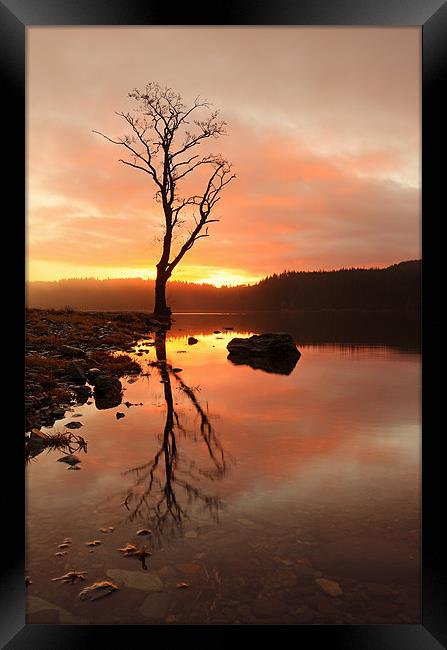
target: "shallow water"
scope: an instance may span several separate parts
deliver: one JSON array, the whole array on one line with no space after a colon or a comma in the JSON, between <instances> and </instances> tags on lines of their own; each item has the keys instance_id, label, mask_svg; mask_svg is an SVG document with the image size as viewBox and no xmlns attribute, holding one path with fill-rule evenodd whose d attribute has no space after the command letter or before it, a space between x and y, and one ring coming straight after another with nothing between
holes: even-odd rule
<instances>
[{"instance_id":1,"label":"shallow water","mask_svg":"<svg viewBox=\"0 0 447 650\"><path fill-rule=\"evenodd\" d=\"M235 336L246 336L263 331L234 315L178 316L166 339L167 365L152 365L162 354L149 335L135 351L147 377L123 378L124 400L139 405L98 410L93 403L75 406L48 431L59 430L70 420L83 423L78 432L88 441L87 453L79 453L81 471L68 471L59 452L42 452L27 467L27 572L33 582L28 588L27 622L40 623L223 624L242 623L420 623L420 357L416 350L382 345L310 345L295 337L302 356L290 375L281 375L227 361L227 343ZM112 580L120 590L95 602L78 600L80 589L98 580ZM137 558L124 556L117 549L128 543L147 546L152 553L145 570ZM88 572L85 583L65 584L51 580L73 569ZM65 537L73 538L63 557L54 556ZM150 528L151 536L136 536L137 529ZM187 336L195 336L200 342L188 346ZM85 543L97 539L102 543L92 548ZM113 532L99 532L99 528L112 526Z\"/></svg>"}]
</instances>

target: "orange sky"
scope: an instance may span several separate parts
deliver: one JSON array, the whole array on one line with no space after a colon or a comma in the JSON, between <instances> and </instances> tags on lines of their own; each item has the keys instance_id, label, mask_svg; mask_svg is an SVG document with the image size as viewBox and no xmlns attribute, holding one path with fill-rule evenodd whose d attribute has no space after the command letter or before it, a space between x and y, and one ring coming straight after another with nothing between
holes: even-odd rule
<instances>
[{"instance_id":1,"label":"orange sky","mask_svg":"<svg viewBox=\"0 0 447 650\"><path fill-rule=\"evenodd\" d=\"M68 277L153 277L161 228L160 211L147 175L118 163L122 151L93 133L94 128L114 137L125 134L124 124L113 112L131 108L126 93L153 80L177 89L188 103L199 94L221 109L230 134L213 143L212 151L223 153L233 164L237 179L227 188L217 208L221 221L211 226L213 236L199 241L175 272L174 279L233 284L252 281L283 269L327 269L345 266L382 266L420 257L420 28L162 28L32 28L28 28L28 139L27 277L31 280L50 280Z\"/></svg>"}]
</instances>

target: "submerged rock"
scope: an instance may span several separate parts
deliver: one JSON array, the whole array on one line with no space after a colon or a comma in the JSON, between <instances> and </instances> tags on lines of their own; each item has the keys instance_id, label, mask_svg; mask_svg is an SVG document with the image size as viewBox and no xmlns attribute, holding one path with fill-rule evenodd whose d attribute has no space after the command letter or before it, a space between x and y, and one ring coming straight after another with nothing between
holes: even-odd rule
<instances>
[{"instance_id":1,"label":"submerged rock","mask_svg":"<svg viewBox=\"0 0 447 650\"><path fill-rule=\"evenodd\" d=\"M94 391L95 404L98 409L105 409L117 407L121 402L122 396L122 385L119 379L110 375L102 374L97 376L95 380Z\"/></svg>"},{"instance_id":2,"label":"submerged rock","mask_svg":"<svg viewBox=\"0 0 447 650\"><path fill-rule=\"evenodd\" d=\"M292 336L286 333L265 333L267 334L255 335L248 338L234 338L228 343L227 348L229 351L228 360L237 365L248 365L255 369L260 369L270 373L283 374L290 374L293 370L301 355Z\"/></svg>"},{"instance_id":3,"label":"submerged rock","mask_svg":"<svg viewBox=\"0 0 447 650\"><path fill-rule=\"evenodd\" d=\"M163 584L160 578L154 573L145 573L138 571L134 571L118 569L109 569L106 573L114 580L128 587L149 592L159 592L163 591Z\"/></svg>"},{"instance_id":4,"label":"submerged rock","mask_svg":"<svg viewBox=\"0 0 447 650\"><path fill-rule=\"evenodd\" d=\"M139 612L146 618L151 619L161 619L165 618L171 599L170 593L149 593L139 608Z\"/></svg>"},{"instance_id":5,"label":"submerged rock","mask_svg":"<svg viewBox=\"0 0 447 650\"><path fill-rule=\"evenodd\" d=\"M64 425L66 428L73 429L81 428L83 426L81 422L75 421L70 421Z\"/></svg>"},{"instance_id":6,"label":"submerged rock","mask_svg":"<svg viewBox=\"0 0 447 650\"><path fill-rule=\"evenodd\" d=\"M79 623L79 620L66 610L37 596L27 596L27 622L36 622L35 615L42 613L45 619L40 622L47 623L50 619L52 614L57 615L57 622L69 624Z\"/></svg>"}]
</instances>

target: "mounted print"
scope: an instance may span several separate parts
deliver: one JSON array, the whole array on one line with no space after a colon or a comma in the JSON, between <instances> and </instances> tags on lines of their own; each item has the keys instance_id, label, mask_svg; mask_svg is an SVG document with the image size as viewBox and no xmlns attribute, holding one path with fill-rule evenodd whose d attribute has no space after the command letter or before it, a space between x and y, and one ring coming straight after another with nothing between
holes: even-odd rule
<instances>
[{"instance_id":1,"label":"mounted print","mask_svg":"<svg viewBox=\"0 0 447 650\"><path fill-rule=\"evenodd\" d=\"M97 625L421 624L421 362L420 358L421 198L421 27L228 27L32 26L27 29L27 251L26 368L26 624Z\"/></svg>"}]
</instances>

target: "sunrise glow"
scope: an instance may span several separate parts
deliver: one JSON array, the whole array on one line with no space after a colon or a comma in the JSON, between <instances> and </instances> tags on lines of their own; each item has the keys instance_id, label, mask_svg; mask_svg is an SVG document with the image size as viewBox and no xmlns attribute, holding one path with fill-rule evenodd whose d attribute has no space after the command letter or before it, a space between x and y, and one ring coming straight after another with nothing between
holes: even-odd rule
<instances>
[{"instance_id":1,"label":"sunrise glow","mask_svg":"<svg viewBox=\"0 0 447 650\"><path fill-rule=\"evenodd\" d=\"M98 129L118 138L126 131L115 111L129 109L128 91L154 80L178 90L188 103L199 94L213 103L228 123L228 135L210 144L210 151L221 152L233 165L237 178L223 193L209 237L198 241L172 275L172 279L220 285L246 284L285 269L328 269L353 266L382 266L420 257L420 139L419 134L420 72L420 30L416 28L157 28L57 28L31 27L28 31L28 71L27 276L29 280L55 280L72 277L121 278L153 278L160 251L163 217L148 175L118 163L121 152L91 131ZM163 47L168 40L176 47Z\"/></svg>"}]
</instances>

